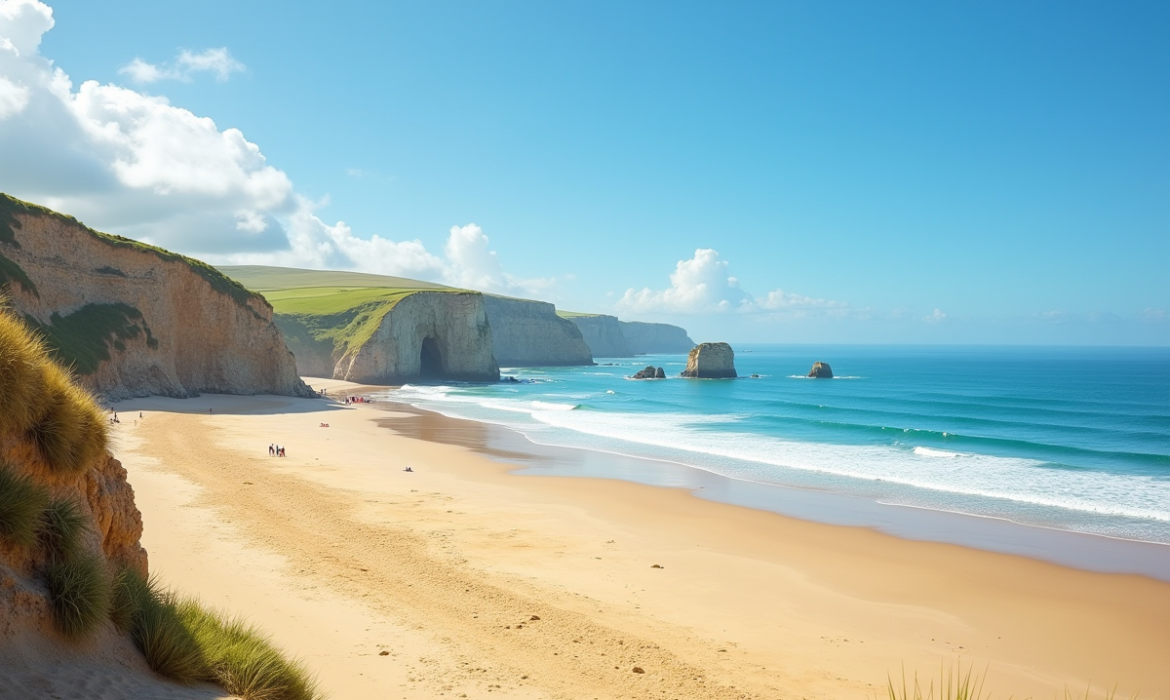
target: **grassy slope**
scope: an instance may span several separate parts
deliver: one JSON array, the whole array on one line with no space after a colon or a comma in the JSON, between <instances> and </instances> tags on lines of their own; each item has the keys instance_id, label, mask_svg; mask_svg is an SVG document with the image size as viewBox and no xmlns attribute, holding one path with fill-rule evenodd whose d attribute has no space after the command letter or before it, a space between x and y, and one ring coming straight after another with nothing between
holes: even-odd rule
<instances>
[{"instance_id":1,"label":"grassy slope","mask_svg":"<svg viewBox=\"0 0 1170 700\"><path fill-rule=\"evenodd\" d=\"M427 289L451 289L439 284L405 278L344 271L325 271L253 265L238 266L219 266L219 271L248 288L260 292L264 292L297 288L316 288L333 287L356 288L360 287L422 290Z\"/></svg>"},{"instance_id":2,"label":"grassy slope","mask_svg":"<svg viewBox=\"0 0 1170 700\"><path fill-rule=\"evenodd\" d=\"M562 318L570 319L582 317L591 318L602 316L604 314L597 314L557 310L556 314Z\"/></svg>"}]
</instances>

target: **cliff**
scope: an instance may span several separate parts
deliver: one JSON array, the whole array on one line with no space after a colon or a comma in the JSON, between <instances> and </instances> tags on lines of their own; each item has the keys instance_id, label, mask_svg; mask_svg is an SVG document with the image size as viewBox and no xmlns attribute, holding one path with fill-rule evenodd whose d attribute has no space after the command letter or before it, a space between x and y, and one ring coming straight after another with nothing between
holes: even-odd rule
<instances>
[{"instance_id":1,"label":"cliff","mask_svg":"<svg viewBox=\"0 0 1170 700\"><path fill-rule=\"evenodd\" d=\"M620 328L630 350L634 355L664 353L685 353L690 351L695 345L694 341L689 337L685 329L670 324L619 321Z\"/></svg>"},{"instance_id":2,"label":"cliff","mask_svg":"<svg viewBox=\"0 0 1170 700\"><path fill-rule=\"evenodd\" d=\"M619 320L615 316L580 314L562 311L561 315L576 325L589 348L594 358L609 357L629 357L634 355L623 333Z\"/></svg>"},{"instance_id":3,"label":"cliff","mask_svg":"<svg viewBox=\"0 0 1170 700\"><path fill-rule=\"evenodd\" d=\"M550 303L488 295L484 299L492 334L492 352L500 366L550 366L593 365L593 359L590 349L577 326L571 321L558 316L555 307Z\"/></svg>"},{"instance_id":4,"label":"cliff","mask_svg":"<svg viewBox=\"0 0 1170 700\"><path fill-rule=\"evenodd\" d=\"M476 381L498 381L499 369L492 355L492 332L488 322L483 296L477 292L386 289L374 288L356 289L310 288L284 294L269 292L277 310L276 322L287 337L301 374L377 384L397 384L421 379Z\"/></svg>"},{"instance_id":5,"label":"cliff","mask_svg":"<svg viewBox=\"0 0 1170 700\"><path fill-rule=\"evenodd\" d=\"M734 353L729 344L722 342L716 343L702 343L696 346L690 351L686 368L680 376L691 378L736 378L737 374L734 365Z\"/></svg>"},{"instance_id":6,"label":"cliff","mask_svg":"<svg viewBox=\"0 0 1170 700\"><path fill-rule=\"evenodd\" d=\"M273 320L271 307L266 301L204 263L131 240L94 231L74 219L0 194L0 285L7 286L13 309L42 332L59 358L72 367L84 385L110 399L157 394L184 398L200 393L313 395L297 376L294 360Z\"/></svg>"}]
</instances>

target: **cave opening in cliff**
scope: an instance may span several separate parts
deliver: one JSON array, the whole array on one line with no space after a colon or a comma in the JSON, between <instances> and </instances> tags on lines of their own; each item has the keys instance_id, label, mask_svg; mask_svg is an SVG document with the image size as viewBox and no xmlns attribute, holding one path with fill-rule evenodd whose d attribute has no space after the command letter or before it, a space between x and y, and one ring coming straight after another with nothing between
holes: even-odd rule
<instances>
[{"instance_id":1,"label":"cave opening in cliff","mask_svg":"<svg viewBox=\"0 0 1170 700\"><path fill-rule=\"evenodd\" d=\"M441 378L444 376L442 358L440 350L437 341L432 337L427 337L422 344L420 356L420 377L425 378Z\"/></svg>"}]
</instances>

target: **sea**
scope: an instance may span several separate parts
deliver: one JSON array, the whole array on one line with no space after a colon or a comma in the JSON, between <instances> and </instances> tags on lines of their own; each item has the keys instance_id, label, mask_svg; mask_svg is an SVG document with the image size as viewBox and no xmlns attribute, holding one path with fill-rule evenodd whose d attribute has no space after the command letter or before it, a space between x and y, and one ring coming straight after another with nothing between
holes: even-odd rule
<instances>
[{"instance_id":1,"label":"sea","mask_svg":"<svg viewBox=\"0 0 1170 700\"><path fill-rule=\"evenodd\" d=\"M597 366L504 368L501 373L517 380L491 384L411 384L382 397L450 416L501 425L537 445L590 450L615 459L595 459L575 474L681 486L730 481L741 495L769 489L919 510L974 516L1023 525L1170 546L1170 348L736 345L735 365L740 378L728 380L683 379L686 355L670 354L596 359ZM665 380L633 380L628 377L647 365L664 367ZM831 380L806 377L814 361L829 362L835 375Z\"/></svg>"}]
</instances>

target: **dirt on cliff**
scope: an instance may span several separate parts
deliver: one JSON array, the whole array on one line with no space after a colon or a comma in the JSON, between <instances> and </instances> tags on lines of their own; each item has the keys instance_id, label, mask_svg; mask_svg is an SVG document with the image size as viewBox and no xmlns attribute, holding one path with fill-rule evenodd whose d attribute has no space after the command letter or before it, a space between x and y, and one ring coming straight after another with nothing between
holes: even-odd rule
<instances>
[{"instance_id":1,"label":"dirt on cliff","mask_svg":"<svg viewBox=\"0 0 1170 700\"><path fill-rule=\"evenodd\" d=\"M128 239L99 233L69 217L0 194L0 286L6 287L13 310L41 331L60 359L71 366L82 383L109 400L150 395L185 397L201 393L313 395L298 377L293 357L273 319L269 303L204 263Z\"/></svg>"}]
</instances>

